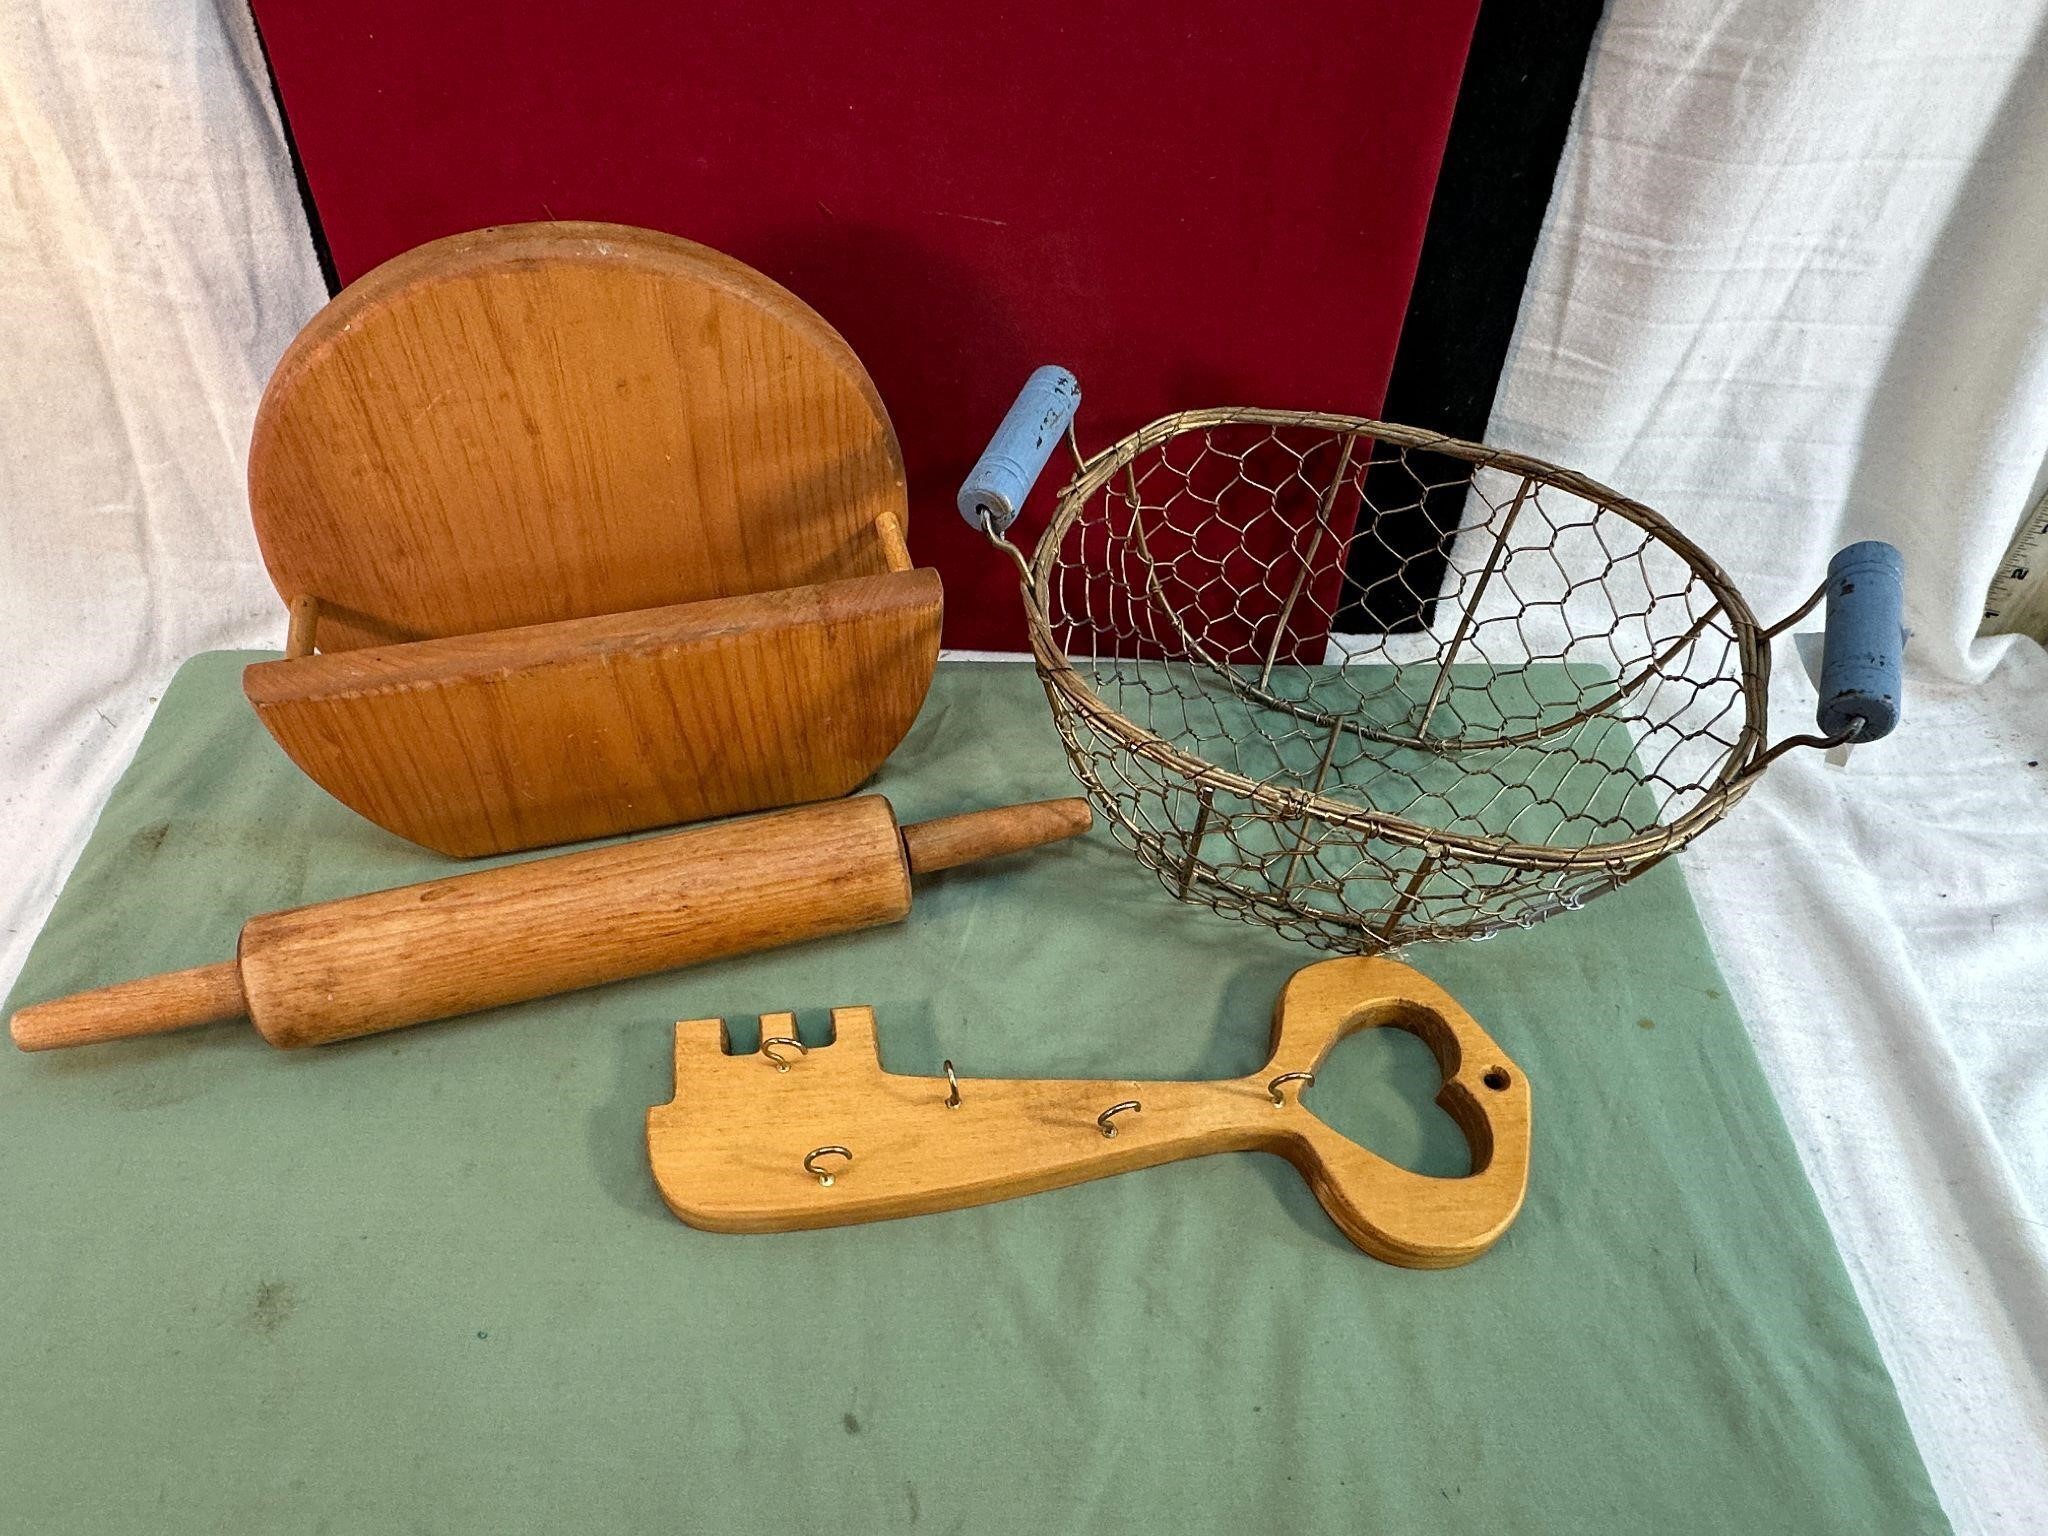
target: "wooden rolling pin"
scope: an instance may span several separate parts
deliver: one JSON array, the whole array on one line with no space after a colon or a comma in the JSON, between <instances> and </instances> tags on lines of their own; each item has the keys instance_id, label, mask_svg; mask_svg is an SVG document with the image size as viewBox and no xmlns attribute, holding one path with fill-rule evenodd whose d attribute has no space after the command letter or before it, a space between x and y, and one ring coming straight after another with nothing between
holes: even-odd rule
<instances>
[{"instance_id":1,"label":"wooden rolling pin","mask_svg":"<svg viewBox=\"0 0 2048 1536\"><path fill-rule=\"evenodd\" d=\"M25 1050L51 1049L164 1032L246 1016L272 1046L290 1048L342 1040L700 962L898 921L911 909L911 877L1076 836L1091 825L1087 801L1073 798L1001 807L900 827L886 798L867 795L262 915L244 924L233 960L92 990L19 1010L10 1021L14 1044Z\"/></svg>"}]
</instances>

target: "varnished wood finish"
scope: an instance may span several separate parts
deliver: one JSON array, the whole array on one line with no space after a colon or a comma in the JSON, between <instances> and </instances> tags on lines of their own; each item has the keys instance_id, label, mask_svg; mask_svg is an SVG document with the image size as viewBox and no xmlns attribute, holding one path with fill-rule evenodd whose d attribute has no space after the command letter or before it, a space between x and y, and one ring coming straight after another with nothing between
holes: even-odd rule
<instances>
[{"instance_id":1,"label":"varnished wood finish","mask_svg":"<svg viewBox=\"0 0 2048 1536\"><path fill-rule=\"evenodd\" d=\"M1300 1170L1333 1220L1357 1246L1378 1259L1412 1268L1445 1268L1472 1260L1498 1240L1522 1207L1528 1173L1530 1098L1518 1067L1448 994L1413 969L1385 959L1343 958L1308 966L1293 976L1275 1008L1273 1057L1259 1072L1237 1080L1201 1082L959 1080L960 1106L948 1108L948 1080L886 1074L880 1064L871 1009L834 1009L835 1038L777 1071L762 1055L731 1056L722 1020L700 1020L676 1026L676 1099L648 1113L649 1152L655 1181L672 1212L691 1225L726 1233L783 1231L872 1221L988 1203L1209 1153L1256 1150L1281 1154ZM1283 1085L1278 1107L1266 1086L1280 1073L1313 1070L1345 1034L1381 1025L1409 1029L1430 1045L1445 1076L1437 1101L1463 1129L1473 1158L1469 1176L1441 1179L1404 1170L1338 1134L1300 1104L1298 1083ZM821 1146L844 1146L852 1157L829 1159L829 1187L803 1168L806 1155ZM1115 1116L1113 1137L1104 1137L1096 1117L1130 1099L1141 1107Z\"/></svg>"},{"instance_id":2,"label":"varnished wood finish","mask_svg":"<svg viewBox=\"0 0 2048 1536\"><path fill-rule=\"evenodd\" d=\"M556 222L485 230L433 242L377 268L324 308L285 352L260 405L250 457L250 505L266 563L292 614L286 660L251 668L244 685L265 726L314 781L380 826L437 851L466 856L518 850L842 795L873 774L915 717L937 661L941 600L937 575L911 568L901 454L878 395L846 343L806 305L759 273L692 242L625 226Z\"/></svg>"},{"instance_id":3,"label":"varnished wood finish","mask_svg":"<svg viewBox=\"0 0 2048 1536\"><path fill-rule=\"evenodd\" d=\"M325 1043L902 919L910 909L911 891L896 822L885 799L864 797L515 865L253 918L243 929L238 953L252 1020L271 1044L286 1048Z\"/></svg>"},{"instance_id":4,"label":"varnished wood finish","mask_svg":"<svg viewBox=\"0 0 2048 1536\"><path fill-rule=\"evenodd\" d=\"M244 690L267 729L299 767L336 798L380 826L439 852L466 856L522 849L841 796L869 778L907 732L922 703L939 653L942 598L937 573L915 569L766 593L253 665L244 671Z\"/></svg>"},{"instance_id":5,"label":"varnished wood finish","mask_svg":"<svg viewBox=\"0 0 2048 1536\"><path fill-rule=\"evenodd\" d=\"M173 1029L247 1013L265 1039L281 1048L319 1044L899 920L911 906L910 861L893 810L881 796L862 796L268 914L244 924L237 961L114 986L20 1009L10 1022L14 1041L25 1050L50 1049ZM978 843L983 858L1074 835L1088 826L1085 801L1068 800L998 808L950 822L946 843L956 851Z\"/></svg>"},{"instance_id":6,"label":"varnished wood finish","mask_svg":"<svg viewBox=\"0 0 2048 1536\"><path fill-rule=\"evenodd\" d=\"M691 241L620 225L563 222L486 229L425 244L366 274L321 311L285 352L260 403L250 455L249 500L267 567L286 601L310 592L322 601L321 647L328 651L515 627L807 585L890 569L873 525L884 512L908 527L902 459L884 407L853 352L817 313L760 273Z\"/></svg>"},{"instance_id":7,"label":"varnished wood finish","mask_svg":"<svg viewBox=\"0 0 2048 1536\"><path fill-rule=\"evenodd\" d=\"M229 960L104 987L22 1009L12 1017L12 1040L23 1051L39 1051L168 1032L245 1017L248 1008L236 961Z\"/></svg>"},{"instance_id":8,"label":"varnished wood finish","mask_svg":"<svg viewBox=\"0 0 2048 1536\"><path fill-rule=\"evenodd\" d=\"M903 839L911 874L924 875L1070 838L1090 829L1093 815L1087 799L1071 797L970 812L914 824L903 828Z\"/></svg>"}]
</instances>

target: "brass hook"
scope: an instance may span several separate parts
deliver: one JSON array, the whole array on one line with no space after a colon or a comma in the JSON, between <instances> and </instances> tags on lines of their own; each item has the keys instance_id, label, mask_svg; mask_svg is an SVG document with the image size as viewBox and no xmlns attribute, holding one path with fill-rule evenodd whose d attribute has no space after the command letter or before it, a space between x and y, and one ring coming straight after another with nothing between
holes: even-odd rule
<instances>
[{"instance_id":1,"label":"brass hook","mask_svg":"<svg viewBox=\"0 0 2048 1536\"><path fill-rule=\"evenodd\" d=\"M1274 1107L1285 1107L1285 1100L1280 1091L1281 1085L1291 1081L1299 1081L1302 1085L1302 1093L1315 1082L1315 1073L1306 1071L1290 1071L1275 1076L1265 1085Z\"/></svg>"},{"instance_id":2,"label":"brass hook","mask_svg":"<svg viewBox=\"0 0 2048 1536\"><path fill-rule=\"evenodd\" d=\"M1114 1104L1101 1113L1096 1120L1104 1138L1112 1138L1118 1133L1111 1123L1112 1117L1125 1112L1138 1112L1141 1108L1141 1101L1131 1100Z\"/></svg>"},{"instance_id":3,"label":"brass hook","mask_svg":"<svg viewBox=\"0 0 2048 1536\"><path fill-rule=\"evenodd\" d=\"M945 1102L946 1107L955 1109L961 1106L961 1097L957 1078L951 1060L944 1060L942 1065L949 1084L949 1092Z\"/></svg>"},{"instance_id":4,"label":"brass hook","mask_svg":"<svg viewBox=\"0 0 2048 1536\"><path fill-rule=\"evenodd\" d=\"M814 1149L802 1160L805 1171L813 1175L824 1188L834 1184L834 1175L817 1166L817 1159L830 1155L837 1155L846 1159L849 1165L854 1156L845 1146L827 1145Z\"/></svg>"},{"instance_id":5,"label":"brass hook","mask_svg":"<svg viewBox=\"0 0 2048 1536\"><path fill-rule=\"evenodd\" d=\"M793 1037L780 1036L764 1039L759 1050L774 1064L776 1071L787 1073L790 1069L789 1063L772 1048L784 1046L793 1047L800 1056L807 1056L808 1048L800 1040Z\"/></svg>"}]
</instances>

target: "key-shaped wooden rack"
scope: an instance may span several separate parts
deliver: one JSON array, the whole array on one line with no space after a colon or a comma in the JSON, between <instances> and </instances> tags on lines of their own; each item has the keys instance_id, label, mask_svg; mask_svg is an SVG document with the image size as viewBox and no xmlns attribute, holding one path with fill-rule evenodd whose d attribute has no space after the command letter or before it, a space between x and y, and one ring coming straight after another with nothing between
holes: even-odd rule
<instances>
[{"instance_id":1,"label":"key-shaped wooden rack","mask_svg":"<svg viewBox=\"0 0 2048 1536\"><path fill-rule=\"evenodd\" d=\"M1517 1066L1445 991L1406 965L1380 958L1341 958L1310 965L1293 975L1275 1007L1272 1059L1250 1077L1216 1081L995 1080L904 1076L882 1070L871 1008L835 1008L833 1043L807 1047L797 1040L792 1013L763 1015L761 1050L733 1056L722 1019L682 1022L676 1027L676 1096L649 1111L649 1150L655 1180L670 1210L689 1225L719 1232L769 1232L853 1224L991 1203L1186 1158L1234 1150L1278 1153L1299 1168L1329 1215L1356 1245L1377 1259L1412 1268L1448 1268L1478 1257L1500 1237L1520 1210L1527 1182L1530 1094ZM1445 1077L1436 1101L1460 1125L1471 1151L1471 1173L1447 1179L1404 1170L1342 1136L1305 1108L1300 1098L1325 1056L1348 1033L1380 1025L1408 1029L1429 1045Z\"/></svg>"}]
</instances>

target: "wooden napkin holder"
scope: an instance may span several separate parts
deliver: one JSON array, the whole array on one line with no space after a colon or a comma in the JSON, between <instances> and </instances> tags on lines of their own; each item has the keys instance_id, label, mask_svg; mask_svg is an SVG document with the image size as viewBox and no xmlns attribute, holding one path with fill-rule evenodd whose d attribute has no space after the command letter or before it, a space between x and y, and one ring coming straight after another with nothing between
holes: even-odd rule
<instances>
[{"instance_id":1,"label":"wooden napkin holder","mask_svg":"<svg viewBox=\"0 0 2048 1536\"><path fill-rule=\"evenodd\" d=\"M266 564L291 613L285 657L249 666L243 686L261 721L296 764L344 804L396 834L450 855L498 853L839 796L869 778L915 720L937 659L942 599L937 573L911 565L901 451L876 391L851 350L814 311L762 275L689 241L623 226L555 223L486 230L424 245L367 274L319 313L284 355L260 406L250 460L251 507Z\"/></svg>"}]
</instances>

